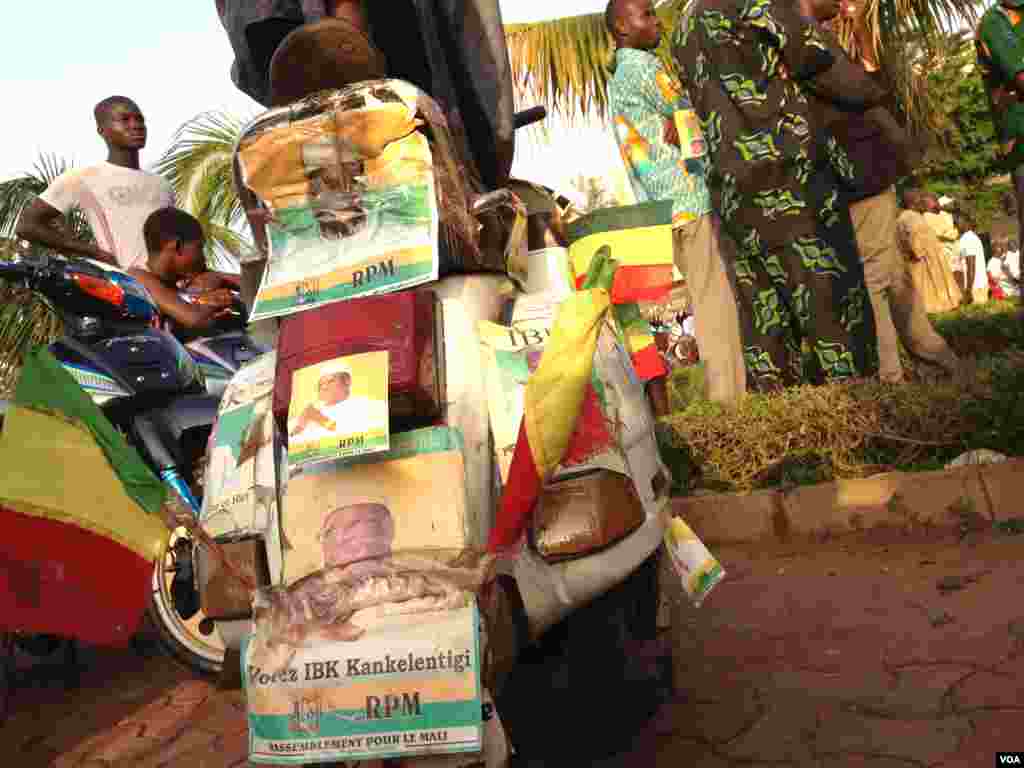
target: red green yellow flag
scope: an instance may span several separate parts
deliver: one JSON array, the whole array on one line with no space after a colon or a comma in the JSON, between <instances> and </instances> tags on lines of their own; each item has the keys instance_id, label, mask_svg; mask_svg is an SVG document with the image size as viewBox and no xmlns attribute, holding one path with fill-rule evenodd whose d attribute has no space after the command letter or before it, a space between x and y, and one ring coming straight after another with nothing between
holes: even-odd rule
<instances>
[{"instance_id":1,"label":"red green yellow flag","mask_svg":"<svg viewBox=\"0 0 1024 768\"><path fill-rule=\"evenodd\" d=\"M154 561L169 533L160 513L168 490L70 375L43 347L26 356L12 406L6 415L0 440L0 518L5 536L0 537L0 630L67 635L96 644L124 644L138 628L151 590Z\"/></svg>"},{"instance_id":2,"label":"red green yellow flag","mask_svg":"<svg viewBox=\"0 0 1024 768\"><path fill-rule=\"evenodd\" d=\"M569 254L577 290L582 290L585 282L591 279L592 266L598 252L614 260L616 264L608 286L603 286L608 292L618 326L637 373L645 381L665 375L667 370L655 344L649 323L642 316L638 302L658 302L667 300L673 281L672 201L657 201L630 206L600 209L570 223L567 227Z\"/></svg>"},{"instance_id":3,"label":"red green yellow flag","mask_svg":"<svg viewBox=\"0 0 1024 768\"><path fill-rule=\"evenodd\" d=\"M664 363L656 349L650 327L639 310L636 293L624 287L619 295L629 301L617 304L613 299L623 266L615 257L616 251L627 253L636 248L664 248L667 239L671 259L671 205L636 206L630 219L619 209L611 209L618 218L606 223L606 242L600 239L601 232L576 228L589 242L585 250L572 253L577 243L570 245L570 259L587 269L575 292L560 307L537 369L530 377L525 389L524 415L497 518L488 547L496 553L515 547L524 533L543 484L568 453L591 379L599 334L610 312L640 378L645 381L667 373ZM625 221L647 222L639 228L638 239L631 243ZM672 282L671 267L663 275L665 296ZM593 218L583 224L593 225Z\"/></svg>"}]
</instances>

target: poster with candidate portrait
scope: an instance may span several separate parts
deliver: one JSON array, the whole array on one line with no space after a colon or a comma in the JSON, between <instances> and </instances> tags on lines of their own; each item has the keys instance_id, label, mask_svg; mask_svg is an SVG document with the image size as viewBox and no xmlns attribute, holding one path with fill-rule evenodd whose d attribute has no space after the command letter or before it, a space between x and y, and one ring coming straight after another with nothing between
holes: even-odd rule
<instances>
[{"instance_id":1,"label":"poster with candidate portrait","mask_svg":"<svg viewBox=\"0 0 1024 768\"><path fill-rule=\"evenodd\" d=\"M390 446L389 417L389 354L386 350L344 356L299 369L294 372L288 419L288 457L290 467L387 451Z\"/></svg>"}]
</instances>

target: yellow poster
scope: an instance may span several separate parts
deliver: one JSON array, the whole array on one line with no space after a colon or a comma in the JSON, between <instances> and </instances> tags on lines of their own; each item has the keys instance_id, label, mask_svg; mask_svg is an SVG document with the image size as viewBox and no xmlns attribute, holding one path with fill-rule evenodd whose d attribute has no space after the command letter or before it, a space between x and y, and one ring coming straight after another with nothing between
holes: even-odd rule
<instances>
[{"instance_id":1,"label":"yellow poster","mask_svg":"<svg viewBox=\"0 0 1024 768\"><path fill-rule=\"evenodd\" d=\"M437 427L393 434L389 451L340 461L327 461L302 468L290 478L283 498L282 537L289 543L284 552L284 583L289 584L326 568L345 568L347 576L378 573L381 562L399 555L415 554L421 565L426 558L446 566L458 562L466 553L482 546L467 514L465 468L462 439L457 430Z\"/></svg>"},{"instance_id":2,"label":"yellow poster","mask_svg":"<svg viewBox=\"0 0 1024 768\"><path fill-rule=\"evenodd\" d=\"M701 158L707 154L706 144L697 114L693 109L679 110L673 114L681 151L684 158Z\"/></svg>"},{"instance_id":3,"label":"yellow poster","mask_svg":"<svg viewBox=\"0 0 1024 768\"><path fill-rule=\"evenodd\" d=\"M316 462L386 451L390 448L389 417L389 352L377 351L336 358L294 371L288 423L289 464L293 467Z\"/></svg>"}]
</instances>

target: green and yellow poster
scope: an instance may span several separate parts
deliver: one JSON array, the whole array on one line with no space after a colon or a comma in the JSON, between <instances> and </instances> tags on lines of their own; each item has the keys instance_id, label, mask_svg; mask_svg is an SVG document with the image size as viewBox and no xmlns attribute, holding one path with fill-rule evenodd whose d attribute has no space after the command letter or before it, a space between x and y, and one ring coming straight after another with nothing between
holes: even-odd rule
<instances>
[{"instance_id":1,"label":"green and yellow poster","mask_svg":"<svg viewBox=\"0 0 1024 768\"><path fill-rule=\"evenodd\" d=\"M376 351L336 358L294 371L288 423L289 444L288 457L291 466L387 451L390 445L388 400L389 374L389 352Z\"/></svg>"}]
</instances>

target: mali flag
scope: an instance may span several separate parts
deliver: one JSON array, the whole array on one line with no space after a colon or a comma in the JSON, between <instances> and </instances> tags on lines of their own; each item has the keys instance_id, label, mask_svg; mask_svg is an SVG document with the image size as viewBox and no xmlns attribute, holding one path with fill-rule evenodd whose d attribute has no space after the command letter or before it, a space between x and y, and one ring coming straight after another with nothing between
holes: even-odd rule
<instances>
[{"instance_id":1,"label":"mali flag","mask_svg":"<svg viewBox=\"0 0 1024 768\"><path fill-rule=\"evenodd\" d=\"M577 290L582 290L584 283L592 278L592 267L596 254L602 253L616 262L616 268L610 273L611 284L598 286L608 292L617 323L638 375L645 381L667 374L667 370L654 342L649 323L642 317L639 302L659 302L667 300L674 278L671 201L659 201L630 206L600 209L568 224L569 256Z\"/></svg>"},{"instance_id":2,"label":"mali flag","mask_svg":"<svg viewBox=\"0 0 1024 768\"><path fill-rule=\"evenodd\" d=\"M569 248L575 271L586 270L577 281L578 290L561 305L537 369L526 384L523 420L495 524L487 547L494 553L515 547L526 529L544 482L566 457L580 418L592 373L599 335L610 311L640 379L646 382L668 372L655 346L653 335L636 302L641 296L666 295L672 281L671 258L671 204L656 203L627 208L603 210L575 222L577 239ZM615 254L645 254L623 264ZM630 240L629 221L635 225L636 240ZM663 261L667 247L667 270Z\"/></svg>"},{"instance_id":3,"label":"mali flag","mask_svg":"<svg viewBox=\"0 0 1024 768\"><path fill-rule=\"evenodd\" d=\"M82 389L46 349L40 348L28 355L0 439L0 531L0 630L63 635L100 645L123 645L139 627L151 587L155 559L169 531L161 514L168 491Z\"/></svg>"},{"instance_id":4,"label":"mali flag","mask_svg":"<svg viewBox=\"0 0 1024 768\"><path fill-rule=\"evenodd\" d=\"M618 265L611 291L611 299L614 305L643 301L657 302L665 299L674 279L671 201L659 201L630 206L600 209L566 225L570 259L578 290L586 279L593 256L602 248L609 248Z\"/></svg>"}]
</instances>

